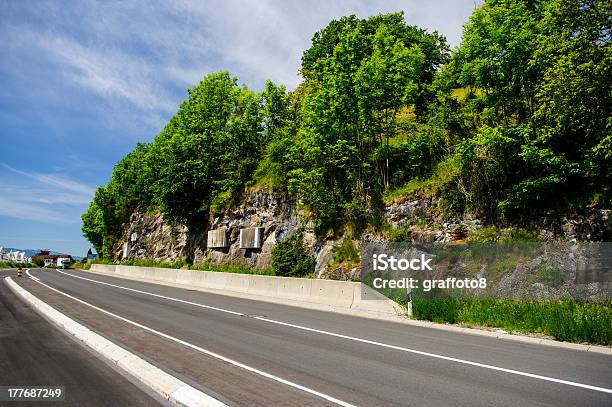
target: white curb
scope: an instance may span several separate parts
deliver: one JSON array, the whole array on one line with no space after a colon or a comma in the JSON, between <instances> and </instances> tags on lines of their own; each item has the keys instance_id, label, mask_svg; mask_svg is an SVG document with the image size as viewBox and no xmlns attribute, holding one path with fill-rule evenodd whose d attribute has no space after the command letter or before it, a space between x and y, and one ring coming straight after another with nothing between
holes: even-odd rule
<instances>
[{"instance_id":1,"label":"white curb","mask_svg":"<svg viewBox=\"0 0 612 407\"><path fill-rule=\"evenodd\" d=\"M224 403L196 389L119 346L82 325L56 310L27 291L14 282L10 277L6 277L5 282L11 290L43 316L94 351L100 356L108 360L167 400L176 405L190 407L228 407Z\"/></svg>"}]
</instances>

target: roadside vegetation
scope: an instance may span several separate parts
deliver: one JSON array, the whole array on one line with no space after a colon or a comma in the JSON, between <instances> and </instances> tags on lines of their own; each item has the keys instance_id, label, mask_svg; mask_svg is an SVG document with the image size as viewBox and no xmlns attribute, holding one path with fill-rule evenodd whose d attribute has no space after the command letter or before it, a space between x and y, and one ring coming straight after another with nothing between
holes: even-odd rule
<instances>
[{"instance_id":1,"label":"roadside vegetation","mask_svg":"<svg viewBox=\"0 0 612 407\"><path fill-rule=\"evenodd\" d=\"M37 267L33 264L29 263L7 262L0 262L0 269L16 269L20 267L23 268L30 268Z\"/></svg>"},{"instance_id":2,"label":"roadside vegetation","mask_svg":"<svg viewBox=\"0 0 612 407\"><path fill-rule=\"evenodd\" d=\"M227 72L211 73L193 87L172 118L152 143L141 143L117 164L107 185L99 187L87 212L83 216L83 232L103 257L109 257L122 238L122 227L134 209L162 212L167 222L187 224L195 229L240 198L245 190L263 188L285 192L296 198L321 236L351 228L357 236L365 228L377 226L384 202L415 197L434 197L439 215L450 217L469 212L492 224L518 224L546 212L578 212L611 206L612 162L610 26L611 8L609 2L577 0L499 1L488 0L474 10L464 29L461 45L451 52L443 36L406 24L402 13L385 14L362 19L351 16L334 20L313 36L311 46L303 52L301 72L304 81L291 91L269 81L261 92L252 91Z\"/></svg>"},{"instance_id":3,"label":"roadside vegetation","mask_svg":"<svg viewBox=\"0 0 612 407\"><path fill-rule=\"evenodd\" d=\"M108 259L97 259L82 266L84 270L89 270L93 264L99 264L120 265L144 267L169 268L178 269L224 272L229 273L251 274L266 275L275 275L273 269L256 269L243 266L224 264L217 265L207 263L195 265L188 264L187 262L181 261L172 263L164 262L158 262L150 260L135 260L115 261Z\"/></svg>"},{"instance_id":4,"label":"roadside vegetation","mask_svg":"<svg viewBox=\"0 0 612 407\"><path fill-rule=\"evenodd\" d=\"M509 332L536 333L554 337L557 341L584 342L602 345L612 345L612 309L609 302L546 301L526 301L482 299L424 299L414 298L413 303L413 312L416 319L428 320L439 323L459 324L471 327L492 327L504 329ZM405 304L406 300L399 300Z\"/></svg>"},{"instance_id":5,"label":"roadside vegetation","mask_svg":"<svg viewBox=\"0 0 612 407\"><path fill-rule=\"evenodd\" d=\"M273 249L272 253L271 266L268 268L259 269L233 264L215 264L208 262L200 263L196 265L190 263L184 260L180 260L172 263L141 259L135 259L125 260L118 262L111 259L97 259L82 265L80 263L78 268L89 270L92 264L117 264L130 266L151 267L212 271L232 273L249 274L272 275L287 277L313 277L315 269L315 260L313 256L308 253L303 243L300 233L296 233L280 242Z\"/></svg>"},{"instance_id":6,"label":"roadside vegetation","mask_svg":"<svg viewBox=\"0 0 612 407\"><path fill-rule=\"evenodd\" d=\"M261 92L251 90L225 71L209 74L193 86L173 117L151 143L140 143L116 165L107 184L98 188L83 219L82 231L103 258L110 259L123 238L123 227L134 210L161 212L168 223L188 225L193 231L204 227L213 216L237 202L246 191L264 189L283 192L294 197L319 236L338 235L346 230L357 241L364 230L380 231L392 241L411 241L411 230L428 228L419 220L394 231L381 220L385 204L408 199L431 198L438 218L455 218L470 212L489 225L476 232L456 231L473 242L537 241L537 233L520 227L547 213L579 213L612 207L612 59L610 29L612 6L605 0L485 0L473 13L464 27L461 45L451 51L443 35L406 24L403 13L384 14L363 19L351 16L334 20L313 36L310 47L303 53L301 67L302 82L292 91L269 80ZM610 344L612 322L608 303L415 300L415 316L440 322L499 327L524 332L537 332L565 340ZM306 254L296 235L276 245L271 270L255 270L234 266L203 265L194 267L220 271L308 277L314 270L314 260ZM346 240L334 249L334 261L342 265L358 264L352 241ZM121 264L194 269L189 263L163 264L145 261L129 261Z\"/></svg>"},{"instance_id":7,"label":"roadside vegetation","mask_svg":"<svg viewBox=\"0 0 612 407\"><path fill-rule=\"evenodd\" d=\"M288 277L302 277L313 276L315 269L316 262L314 257L308 254L304 244L301 230L287 238L277 243L272 250L271 257L272 270L274 275Z\"/></svg>"}]
</instances>

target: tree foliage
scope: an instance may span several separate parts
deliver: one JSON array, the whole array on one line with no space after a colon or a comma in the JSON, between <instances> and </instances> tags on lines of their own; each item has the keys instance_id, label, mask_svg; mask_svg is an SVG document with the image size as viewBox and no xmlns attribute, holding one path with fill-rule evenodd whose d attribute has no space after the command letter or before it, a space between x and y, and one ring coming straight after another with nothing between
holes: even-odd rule
<instances>
[{"instance_id":1,"label":"tree foliage","mask_svg":"<svg viewBox=\"0 0 612 407\"><path fill-rule=\"evenodd\" d=\"M611 206L612 192L612 100L611 5L603 0L487 0L476 8L464 27L462 43L451 54L443 36L406 24L402 13L383 14L364 19L350 16L334 20L313 36L311 46L303 53L301 71L304 81L291 91L268 80L262 92L253 92L225 72L212 73L188 91L188 97L151 144L140 144L117 164L107 185L99 187L83 220L83 233L103 256L110 256L121 240L123 226L135 208L161 210L166 220L201 227L211 215L231 205L247 187L264 186L294 195L321 234L349 225L364 227L381 208L383 198L395 190L437 196L441 213L452 216L470 211L492 222L503 218L513 223L548 210L571 211ZM285 251L296 255L301 249L288 238ZM279 273L297 273L280 265Z\"/></svg>"},{"instance_id":2,"label":"tree foliage","mask_svg":"<svg viewBox=\"0 0 612 407\"><path fill-rule=\"evenodd\" d=\"M155 140L151 152L157 159L158 173L153 187L156 202L168 220L194 225L205 220L211 205L229 204L228 198L234 195L252 175L264 144L261 106L255 92L237 86L237 80L224 71L208 76L189 91L189 98L182 102L178 112Z\"/></svg>"},{"instance_id":3,"label":"tree foliage","mask_svg":"<svg viewBox=\"0 0 612 407\"><path fill-rule=\"evenodd\" d=\"M323 30L315 34L311 48L305 51L302 61L302 72L306 79L302 112L303 123L294 142L300 146L296 151L303 158L295 169L289 173L288 186L290 191L300 197L304 205L309 208L321 229L333 228L346 222L360 222L369 204L379 201L383 190L389 187L392 175L390 171L391 143L399 133L402 112L420 109L426 94L430 94L430 86L434 71L447 57L447 48L443 37L406 24L400 12L359 20L353 16L333 21Z\"/></svg>"},{"instance_id":4,"label":"tree foliage","mask_svg":"<svg viewBox=\"0 0 612 407\"><path fill-rule=\"evenodd\" d=\"M505 0L501 1L488 1L475 11L465 27L463 41L439 76L440 89L448 95L455 87L464 89L467 95L456 108L461 116L459 130L448 128L462 138L455 151L461 156L463 181L468 209L483 213L491 220L501 217L512 218L546 208L576 208L589 204L610 205L610 115L612 80L610 58L610 7L609 2L574 0L528 1Z\"/></svg>"},{"instance_id":5,"label":"tree foliage","mask_svg":"<svg viewBox=\"0 0 612 407\"><path fill-rule=\"evenodd\" d=\"M276 276L297 277L303 277L312 274L315 270L316 263L315 258L307 253L303 240L302 232L298 231L290 236L278 242L272 250L271 257L272 268Z\"/></svg>"}]
</instances>

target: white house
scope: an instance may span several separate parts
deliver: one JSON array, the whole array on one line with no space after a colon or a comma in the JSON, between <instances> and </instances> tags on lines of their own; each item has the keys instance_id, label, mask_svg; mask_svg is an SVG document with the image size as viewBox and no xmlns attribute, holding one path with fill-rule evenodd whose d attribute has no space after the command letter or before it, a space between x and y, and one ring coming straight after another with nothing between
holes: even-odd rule
<instances>
[{"instance_id":1,"label":"white house","mask_svg":"<svg viewBox=\"0 0 612 407\"><path fill-rule=\"evenodd\" d=\"M8 253L8 261L20 263L27 262L28 258L25 256L25 252L16 251L12 251Z\"/></svg>"}]
</instances>

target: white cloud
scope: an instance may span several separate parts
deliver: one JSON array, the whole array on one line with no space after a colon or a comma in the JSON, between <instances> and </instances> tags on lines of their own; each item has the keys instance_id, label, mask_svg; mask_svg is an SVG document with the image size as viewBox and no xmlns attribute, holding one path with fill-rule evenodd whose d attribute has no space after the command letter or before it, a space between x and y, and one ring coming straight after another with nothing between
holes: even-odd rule
<instances>
[{"instance_id":1,"label":"white cloud","mask_svg":"<svg viewBox=\"0 0 612 407\"><path fill-rule=\"evenodd\" d=\"M3 164L2 165L8 172L2 177L4 181L0 185L0 216L4 216L22 219L39 221L47 223L80 223L79 215L74 216L75 209L82 210L92 198L94 192L94 188L57 174L46 174L22 170Z\"/></svg>"},{"instance_id":2,"label":"white cloud","mask_svg":"<svg viewBox=\"0 0 612 407\"><path fill-rule=\"evenodd\" d=\"M7 32L13 33L12 50L16 47L15 41L45 50L66 67L72 81L104 97L124 99L141 111L159 110L170 114L176 109L186 84L193 85L206 74L214 70L227 69L239 76L240 81L256 87L267 78L294 87L299 81L298 71L302 52L309 46L311 37L332 19L351 14L365 17L385 12L404 11L407 22L444 33L452 46L459 43L461 28L474 6L474 0L444 0L425 2L416 0L358 1L349 0L279 1L264 0L160 1L105 2L84 1L70 11L61 10L62 6L49 3L43 8L33 8L29 11L40 18L41 11L51 16L52 25L46 28L37 26L7 25Z\"/></svg>"},{"instance_id":3,"label":"white cloud","mask_svg":"<svg viewBox=\"0 0 612 407\"><path fill-rule=\"evenodd\" d=\"M190 17L205 24L210 37L208 42L213 50L219 57L218 63L239 74L243 81L263 82L267 78L293 87L299 83L298 71L303 51L308 48L313 34L326 26L330 20L353 14L363 18L381 13L404 11L408 23L437 31L446 36L452 47L459 44L462 27L474 6L474 0L444 0L425 2L416 0L366 1L340 0L336 1L316 0L306 2L299 0L282 1L260 0L215 0L203 2L183 1L173 3L176 14L186 19Z\"/></svg>"},{"instance_id":4,"label":"white cloud","mask_svg":"<svg viewBox=\"0 0 612 407\"><path fill-rule=\"evenodd\" d=\"M25 202L12 198L8 198L0 197L0 216L4 216L21 219L55 224L74 223L80 223L80 218L74 218L57 210L43 206Z\"/></svg>"},{"instance_id":5,"label":"white cloud","mask_svg":"<svg viewBox=\"0 0 612 407\"><path fill-rule=\"evenodd\" d=\"M65 74L70 79L104 97L123 98L136 107L145 110L159 110L167 112L175 108L172 99L164 89L157 85L153 78L152 68L147 62L124 53L111 50L99 50L86 47L71 39L63 37L50 38L44 37L38 40L39 47L47 51L54 57L60 59L67 67Z\"/></svg>"},{"instance_id":6,"label":"white cloud","mask_svg":"<svg viewBox=\"0 0 612 407\"><path fill-rule=\"evenodd\" d=\"M58 175L47 174L25 171L14 168L6 164L2 164L3 167L16 174L24 176L34 180L41 184L57 188L60 190L66 191L78 194L91 196L95 192L94 188Z\"/></svg>"}]
</instances>

